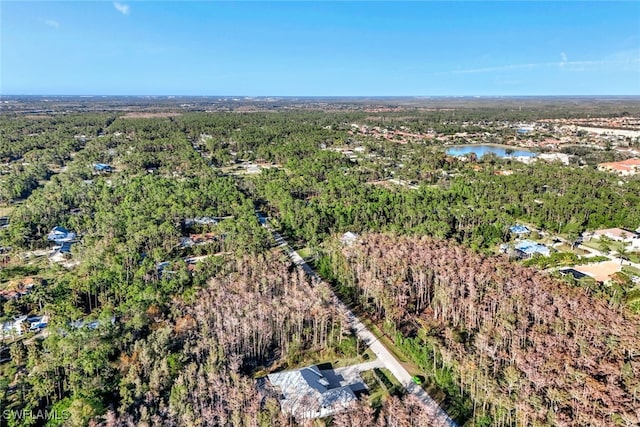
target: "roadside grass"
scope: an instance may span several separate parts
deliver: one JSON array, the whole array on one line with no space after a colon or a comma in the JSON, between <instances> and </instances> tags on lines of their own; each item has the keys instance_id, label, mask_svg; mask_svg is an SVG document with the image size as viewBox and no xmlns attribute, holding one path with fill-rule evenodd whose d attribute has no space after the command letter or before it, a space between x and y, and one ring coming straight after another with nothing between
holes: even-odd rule
<instances>
[{"instance_id":1,"label":"roadside grass","mask_svg":"<svg viewBox=\"0 0 640 427\"><path fill-rule=\"evenodd\" d=\"M294 357L285 356L272 365L267 367L261 367L253 374L254 378L259 378L275 371L295 369L313 365L330 365L332 369L340 368L374 360L376 356L370 349L363 344L355 344L355 337L345 337L343 340L344 345L340 348L326 348L319 351L313 349L295 353ZM357 353L348 354L356 349Z\"/></svg>"},{"instance_id":2,"label":"roadside grass","mask_svg":"<svg viewBox=\"0 0 640 427\"><path fill-rule=\"evenodd\" d=\"M576 247L573 249L571 249L571 246L565 243L563 243L555 247L558 251L565 252L571 252L581 256L591 253L589 251Z\"/></svg>"},{"instance_id":3,"label":"roadside grass","mask_svg":"<svg viewBox=\"0 0 640 427\"><path fill-rule=\"evenodd\" d=\"M371 407L376 408L380 407L383 403L385 399L389 398L389 393L387 389L383 386L373 371L361 372L360 376L368 387L368 397L369 403Z\"/></svg>"},{"instance_id":4,"label":"roadside grass","mask_svg":"<svg viewBox=\"0 0 640 427\"><path fill-rule=\"evenodd\" d=\"M627 265L623 265L622 267L622 271L626 273L629 273L633 275L640 276L640 269L632 266Z\"/></svg>"},{"instance_id":5,"label":"roadside grass","mask_svg":"<svg viewBox=\"0 0 640 427\"><path fill-rule=\"evenodd\" d=\"M410 363L409 359L397 348L392 340L386 335L383 332L378 326L367 317L359 316L363 324L373 333L376 338L384 344L401 363L406 364Z\"/></svg>"},{"instance_id":6,"label":"roadside grass","mask_svg":"<svg viewBox=\"0 0 640 427\"><path fill-rule=\"evenodd\" d=\"M581 245L586 247L600 251L602 251L600 242L599 241L589 240L590 241L585 241L581 243Z\"/></svg>"},{"instance_id":7,"label":"roadside grass","mask_svg":"<svg viewBox=\"0 0 640 427\"><path fill-rule=\"evenodd\" d=\"M630 261L634 263L640 263L640 252L633 252L628 254L629 261Z\"/></svg>"},{"instance_id":8,"label":"roadside grass","mask_svg":"<svg viewBox=\"0 0 640 427\"><path fill-rule=\"evenodd\" d=\"M313 250L309 247L307 246L297 250L298 254L304 259L306 259L310 257L313 253Z\"/></svg>"}]
</instances>

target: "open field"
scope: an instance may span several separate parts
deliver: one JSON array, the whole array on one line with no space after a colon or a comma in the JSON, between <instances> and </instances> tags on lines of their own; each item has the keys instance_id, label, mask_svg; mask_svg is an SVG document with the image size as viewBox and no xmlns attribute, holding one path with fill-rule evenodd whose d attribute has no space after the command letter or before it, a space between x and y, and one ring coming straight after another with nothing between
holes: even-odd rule
<instances>
[{"instance_id":1,"label":"open field","mask_svg":"<svg viewBox=\"0 0 640 427\"><path fill-rule=\"evenodd\" d=\"M612 261L608 261L595 264L581 265L573 267L576 270L589 275L593 277L598 281L603 282L607 281L613 274L621 270L621 266L620 263Z\"/></svg>"}]
</instances>

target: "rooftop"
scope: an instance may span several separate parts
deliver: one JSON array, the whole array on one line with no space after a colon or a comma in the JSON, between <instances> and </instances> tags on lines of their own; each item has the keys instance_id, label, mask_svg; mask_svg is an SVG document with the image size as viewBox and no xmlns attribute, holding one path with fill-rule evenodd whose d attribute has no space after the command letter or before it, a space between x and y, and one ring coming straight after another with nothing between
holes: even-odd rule
<instances>
[{"instance_id":1,"label":"rooftop","mask_svg":"<svg viewBox=\"0 0 640 427\"><path fill-rule=\"evenodd\" d=\"M272 385L280 390L281 394L280 402L282 411L290 414L299 419L309 419L329 416L347 408L357 399L351 385L343 385L336 381L330 381L335 375L325 375L317 366L313 365L299 369L274 373L267 376ZM355 389L362 389L363 385L356 382Z\"/></svg>"},{"instance_id":2,"label":"rooftop","mask_svg":"<svg viewBox=\"0 0 640 427\"><path fill-rule=\"evenodd\" d=\"M526 226L520 225L515 225L509 228L509 229L512 233L517 234L526 234L530 232L530 231Z\"/></svg>"},{"instance_id":3,"label":"rooftop","mask_svg":"<svg viewBox=\"0 0 640 427\"><path fill-rule=\"evenodd\" d=\"M62 226L55 226L47 236L48 240L56 242L56 243L67 242L71 241L75 239L76 235L75 233L68 230Z\"/></svg>"},{"instance_id":4,"label":"rooftop","mask_svg":"<svg viewBox=\"0 0 640 427\"><path fill-rule=\"evenodd\" d=\"M547 256L550 254L549 248L541 244L531 241L527 240L523 240L515 244L514 248L528 255L532 255L538 253Z\"/></svg>"},{"instance_id":5,"label":"rooftop","mask_svg":"<svg viewBox=\"0 0 640 427\"><path fill-rule=\"evenodd\" d=\"M609 229L605 229L595 230L593 234L598 237L603 236L622 239L635 237L635 232L618 228L611 228Z\"/></svg>"},{"instance_id":6,"label":"rooftop","mask_svg":"<svg viewBox=\"0 0 640 427\"><path fill-rule=\"evenodd\" d=\"M565 269L558 271L563 275L572 275L575 279L579 280L585 277L587 277L587 275L583 273L572 268L567 268L569 269Z\"/></svg>"},{"instance_id":7,"label":"rooftop","mask_svg":"<svg viewBox=\"0 0 640 427\"><path fill-rule=\"evenodd\" d=\"M340 240L342 244L346 245L350 245L354 243L357 239L358 235L352 232L346 232L341 236Z\"/></svg>"}]
</instances>

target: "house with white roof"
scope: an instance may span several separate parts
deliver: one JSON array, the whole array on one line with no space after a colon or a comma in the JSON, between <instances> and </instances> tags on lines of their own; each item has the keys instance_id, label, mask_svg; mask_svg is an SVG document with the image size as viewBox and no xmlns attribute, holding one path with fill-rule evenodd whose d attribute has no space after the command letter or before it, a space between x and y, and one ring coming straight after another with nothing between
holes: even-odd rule
<instances>
[{"instance_id":1,"label":"house with white roof","mask_svg":"<svg viewBox=\"0 0 640 427\"><path fill-rule=\"evenodd\" d=\"M49 241L53 241L59 244L63 242L69 242L73 241L76 237L75 233L68 230L62 226L55 226L48 235L47 238Z\"/></svg>"},{"instance_id":2,"label":"house with white roof","mask_svg":"<svg viewBox=\"0 0 640 427\"><path fill-rule=\"evenodd\" d=\"M319 369L317 365L313 365L299 369L268 374L267 378L271 386L279 391L281 410L299 420L326 417L345 410L351 406L357 399L354 391L367 390L363 382L357 382L346 386L333 380L333 376Z\"/></svg>"},{"instance_id":3,"label":"house with white roof","mask_svg":"<svg viewBox=\"0 0 640 427\"><path fill-rule=\"evenodd\" d=\"M355 233L349 231L345 233L341 236L340 240L343 245L345 245L349 246L356 242L358 235Z\"/></svg>"},{"instance_id":4,"label":"house with white roof","mask_svg":"<svg viewBox=\"0 0 640 427\"><path fill-rule=\"evenodd\" d=\"M5 322L1 325L0 332L0 338L3 340L10 338L18 337L23 335L23 325L27 320L27 316L23 315L15 318L13 320Z\"/></svg>"}]
</instances>

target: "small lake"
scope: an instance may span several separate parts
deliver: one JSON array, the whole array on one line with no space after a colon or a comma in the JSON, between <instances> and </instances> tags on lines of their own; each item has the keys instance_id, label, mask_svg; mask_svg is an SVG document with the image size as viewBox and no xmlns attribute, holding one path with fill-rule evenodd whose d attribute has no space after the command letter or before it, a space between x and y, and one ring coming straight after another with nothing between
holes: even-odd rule
<instances>
[{"instance_id":1,"label":"small lake","mask_svg":"<svg viewBox=\"0 0 640 427\"><path fill-rule=\"evenodd\" d=\"M498 145L476 144L478 145L462 145L449 147L446 151L447 154L454 156L464 156L475 153L479 159L486 154L492 153L501 158L510 157L535 157L537 153L520 148Z\"/></svg>"}]
</instances>

